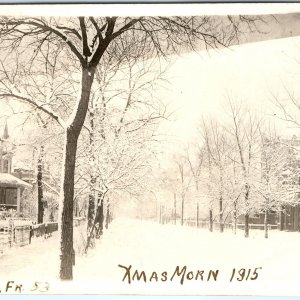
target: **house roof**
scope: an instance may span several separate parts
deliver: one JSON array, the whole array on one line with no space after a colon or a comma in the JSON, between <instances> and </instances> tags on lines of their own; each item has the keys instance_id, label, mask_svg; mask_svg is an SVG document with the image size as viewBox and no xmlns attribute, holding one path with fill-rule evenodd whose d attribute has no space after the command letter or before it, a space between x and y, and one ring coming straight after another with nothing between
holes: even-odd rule
<instances>
[{"instance_id":1,"label":"house roof","mask_svg":"<svg viewBox=\"0 0 300 300\"><path fill-rule=\"evenodd\" d=\"M0 187L31 187L31 185L20 179L10 174L6 173L0 173Z\"/></svg>"}]
</instances>

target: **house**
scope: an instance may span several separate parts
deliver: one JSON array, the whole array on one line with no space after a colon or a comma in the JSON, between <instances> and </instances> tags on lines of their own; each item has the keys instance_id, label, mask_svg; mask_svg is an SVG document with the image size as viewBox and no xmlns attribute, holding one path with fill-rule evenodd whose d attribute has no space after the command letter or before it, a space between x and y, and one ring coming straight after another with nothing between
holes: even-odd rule
<instances>
[{"instance_id":1,"label":"house","mask_svg":"<svg viewBox=\"0 0 300 300\"><path fill-rule=\"evenodd\" d=\"M43 148L38 142L33 143L28 140L28 143L23 143L17 147L14 152L14 157L12 167L12 175L31 185L32 189L24 191L21 206L22 215L28 218L36 219L38 215L38 184L37 180L38 174L38 163L41 153L41 149L43 149L42 167L40 176L42 177L42 196L41 200L43 204L44 221L50 221L57 220L58 216L58 195L59 190L58 183L60 178L55 175L52 168L56 168L54 164L50 165L53 160L49 160L49 148L52 145L47 145Z\"/></svg>"},{"instance_id":2,"label":"house","mask_svg":"<svg viewBox=\"0 0 300 300\"><path fill-rule=\"evenodd\" d=\"M283 210L279 215L279 229L281 230L294 231L300 231L300 205L298 204L297 204L293 206L291 205L287 205L283 206Z\"/></svg>"},{"instance_id":3,"label":"house","mask_svg":"<svg viewBox=\"0 0 300 300\"><path fill-rule=\"evenodd\" d=\"M291 181L292 179L292 184L296 187L300 185L300 177L299 173L300 165L300 138L294 134L291 138L287 139L281 139L281 142L287 145L289 149L289 161L288 168L289 174L287 171L283 176L284 181L288 184L289 176ZM278 227L280 230L295 231L300 231L300 193L296 193L293 203L287 203L282 205L282 210L278 216Z\"/></svg>"},{"instance_id":4,"label":"house","mask_svg":"<svg viewBox=\"0 0 300 300\"><path fill-rule=\"evenodd\" d=\"M10 142L9 137L8 128L6 122L4 129L2 137L0 139L0 208L5 210L12 209L21 214L21 204L22 194L25 189L31 188L30 184L18 178L12 174L12 162L14 150L14 145Z\"/></svg>"},{"instance_id":5,"label":"house","mask_svg":"<svg viewBox=\"0 0 300 300\"><path fill-rule=\"evenodd\" d=\"M279 174L281 183L281 188L284 189L290 190L289 197L281 199L281 205L276 207L268 212L268 224L273 228L278 228L279 230L292 231L300 231L300 192L293 192L299 190L300 182L300 137L293 135L290 137L280 138L279 143L282 147L280 151L284 151L286 159L283 171ZM263 226L265 217L264 213L251 212L249 218L249 224L251 224L253 228ZM243 214L239 218L239 223L244 223L245 218ZM286 193L286 191L282 193Z\"/></svg>"}]
</instances>

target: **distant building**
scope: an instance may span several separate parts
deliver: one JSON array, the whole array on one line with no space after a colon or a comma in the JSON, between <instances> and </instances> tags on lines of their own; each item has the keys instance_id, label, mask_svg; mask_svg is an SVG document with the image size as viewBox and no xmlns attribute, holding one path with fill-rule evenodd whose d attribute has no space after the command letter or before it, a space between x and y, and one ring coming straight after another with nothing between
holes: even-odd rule
<instances>
[{"instance_id":1,"label":"distant building","mask_svg":"<svg viewBox=\"0 0 300 300\"><path fill-rule=\"evenodd\" d=\"M283 230L296 231L300 231L300 192L295 196L295 200L294 204L288 204L282 205L282 212L279 213L278 217L278 221L279 229ZM292 153L289 163L290 173L293 169L295 175L293 181L294 184L300 186L300 137L293 135L291 138L281 139L281 142L286 143Z\"/></svg>"},{"instance_id":2,"label":"distant building","mask_svg":"<svg viewBox=\"0 0 300 300\"><path fill-rule=\"evenodd\" d=\"M38 202L37 179L37 162L40 149L40 146L25 145L19 146L16 150L12 168L13 170L12 174L22 180L30 184L32 188L29 193L25 193L22 207L24 213L27 217L36 218L38 213ZM51 174L47 160L46 153L42 162L42 183L43 195L42 200L44 208L44 221L53 221L58 219L58 197L59 187L57 187L58 178Z\"/></svg>"},{"instance_id":3,"label":"distant building","mask_svg":"<svg viewBox=\"0 0 300 300\"><path fill-rule=\"evenodd\" d=\"M14 153L14 148L13 144L9 140L9 136L7 124L5 125L2 137L0 139L0 208L6 210L11 209L15 210L19 213L21 213L22 203L21 204L22 194L25 189L31 188L30 184L18 178L12 174L12 160Z\"/></svg>"},{"instance_id":4,"label":"distant building","mask_svg":"<svg viewBox=\"0 0 300 300\"><path fill-rule=\"evenodd\" d=\"M288 203L282 200L281 211L278 212L278 208L273 208L275 209L268 212L268 219L267 223L272 226L272 228L276 227L281 230L292 231L300 231L300 192L295 195L295 197ZM285 149L287 156L287 161L284 170L280 175L281 177L281 181L283 185L299 186L300 191L300 137L294 135L290 137L280 138L279 141L280 144L286 145ZM259 228L259 226L263 227L265 217L264 213L256 212L250 212L249 219L249 224L253 225L252 228ZM238 217L238 222L243 224L246 216L242 215Z\"/></svg>"}]
</instances>

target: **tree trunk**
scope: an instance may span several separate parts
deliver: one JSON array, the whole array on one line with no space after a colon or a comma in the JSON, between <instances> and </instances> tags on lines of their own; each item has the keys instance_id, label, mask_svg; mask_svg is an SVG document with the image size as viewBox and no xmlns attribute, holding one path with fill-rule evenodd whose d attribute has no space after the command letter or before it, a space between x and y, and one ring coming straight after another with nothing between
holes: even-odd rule
<instances>
[{"instance_id":1,"label":"tree trunk","mask_svg":"<svg viewBox=\"0 0 300 300\"><path fill-rule=\"evenodd\" d=\"M247 210L245 214L245 224L244 235L247 239L249 236L249 213L248 209L249 193L249 187L247 183L245 189L246 187L245 200L246 208Z\"/></svg>"},{"instance_id":2,"label":"tree trunk","mask_svg":"<svg viewBox=\"0 0 300 300\"><path fill-rule=\"evenodd\" d=\"M288 222L288 213L286 209L285 208L284 217L284 226L285 230L289 230L288 231L290 230Z\"/></svg>"},{"instance_id":3,"label":"tree trunk","mask_svg":"<svg viewBox=\"0 0 300 300\"><path fill-rule=\"evenodd\" d=\"M177 214L176 207L176 193L174 193L174 224L176 225Z\"/></svg>"},{"instance_id":4,"label":"tree trunk","mask_svg":"<svg viewBox=\"0 0 300 300\"><path fill-rule=\"evenodd\" d=\"M268 238L268 209L265 210L264 221L264 226L265 238Z\"/></svg>"},{"instance_id":5,"label":"tree trunk","mask_svg":"<svg viewBox=\"0 0 300 300\"><path fill-rule=\"evenodd\" d=\"M38 199L38 224L39 224L43 223L44 213L43 193L43 185L42 180L43 176L42 171L43 173L43 158L44 146L41 146L40 149L40 153L39 155L37 169L38 169L37 174L37 181Z\"/></svg>"},{"instance_id":6,"label":"tree trunk","mask_svg":"<svg viewBox=\"0 0 300 300\"><path fill-rule=\"evenodd\" d=\"M209 211L209 228L210 232L213 232L213 213L211 208Z\"/></svg>"},{"instance_id":7,"label":"tree trunk","mask_svg":"<svg viewBox=\"0 0 300 300\"><path fill-rule=\"evenodd\" d=\"M101 236L103 233L104 216L104 201L102 198L101 201L99 211L100 215L99 226L99 235Z\"/></svg>"},{"instance_id":8,"label":"tree trunk","mask_svg":"<svg viewBox=\"0 0 300 300\"><path fill-rule=\"evenodd\" d=\"M182 197L181 206L181 226L183 226L184 222L184 200Z\"/></svg>"},{"instance_id":9,"label":"tree trunk","mask_svg":"<svg viewBox=\"0 0 300 300\"><path fill-rule=\"evenodd\" d=\"M159 216L159 223L162 224L162 205L160 205Z\"/></svg>"},{"instance_id":10,"label":"tree trunk","mask_svg":"<svg viewBox=\"0 0 300 300\"><path fill-rule=\"evenodd\" d=\"M94 79L95 67L87 67L82 69L81 94L75 113L74 118L69 126L67 127L65 135L65 145L63 163L62 192L61 191L62 199L62 203L60 207L61 213L61 236L60 241L61 245L60 264L60 279L65 280L73 280L73 264L75 260L75 255L73 247L73 218L74 180L77 145L78 138L84 122L88 108L92 84Z\"/></svg>"},{"instance_id":11,"label":"tree trunk","mask_svg":"<svg viewBox=\"0 0 300 300\"><path fill-rule=\"evenodd\" d=\"M284 215L283 211L280 211L280 231L283 231L284 229Z\"/></svg>"},{"instance_id":12,"label":"tree trunk","mask_svg":"<svg viewBox=\"0 0 300 300\"><path fill-rule=\"evenodd\" d=\"M103 235L103 231L104 213L104 197L102 193L100 191L98 194L98 198L96 212L95 217L93 221L93 223L91 227L90 232L87 237L87 241L85 249L85 252L86 254L89 248L92 243L94 236L98 239Z\"/></svg>"},{"instance_id":13,"label":"tree trunk","mask_svg":"<svg viewBox=\"0 0 300 300\"><path fill-rule=\"evenodd\" d=\"M95 216L95 198L90 189L89 198L88 206L87 223L87 236L90 237L92 233L91 230L92 227L94 222ZM91 177L91 185L93 181L93 177Z\"/></svg>"},{"instance_id":14,"label":"tree trunk","mask_svg":"<svg viewBox=\"0 0 300 300\"><path fill-rule=\"evenodd\" d=\"M90 122L89 141L90 151L89 155L91 171L90 182L89 200L88 205L88 210L87 231L87 237L89 240L93 240L93 233L91 229L92 229L94 223L95 217L95 186L96 180L94 172L95 157L94 154L94 115L93 108L91 108L89 118L90 118Z\"/></svg>"},{"instance_id":15,"label":"tree trunk","mask_svg":"<svg viewBox=\"0 0 300 300\"><path fill-rule=\"evenodd\" d=\"M96 238L99 239L103 233L104 215L104 195L100 192L98 192L97 207L97 209L94 223L99 225L96 231Z\"/></svg>"},{"instance_id":16,"label":"tree trunk","mask_svg":"<svg viewBox=\"0 0 300 300\"><path fill-rule=\"evenodd\" d=\"M249 236L249 214L248 211L245 215L245 223L244 221L245 228L244 235L247 239Z\"/></svg>"},{"instance_id":17,"label":"tree trunk","mask_svg":"<svg viewBox=\"0 0 300 300\"><path fill-rule=\"evenodd\" d=\"M94 245L94 231L96 215L95 198L93 192L92 194L92 190L94 189L90 188L89 197L88 207L87 222L87 239L86 252L89 247L93 247ZM92 175L91 177L91 185L93 185L95 180L94 179Z\"/></svg>"},{"instance_id":18,"label":"tree trunk","mask_svg":"<svg viewBox=\"0 0 300 300\"><path fill-rule=\"evenodd\" d=\"M61 219L61 253L60 257L61 261L60 268L60 278L63 280L73 280L73 213L74 182L74 176L76 155L77 145L77 136L73 133L71 129L67 129L65 149L64 164L63 189L63 201Z\"/></svg>"},{"instance_id":19,"label":"tree trunk","mask_svg":"<svg viewBox=\"0 0 300 300\"><path fill-rule=\"evenodd\" d=\"M199 205L197 202L197 210L196 223L196 227L199 228Z\"/></svg>"},{"instance_id":20,"label":"tree trunk","mask_svg":"<svg viewBox=\"0 0 300 300\"><path fill-rule=\"evenodd\" d=\"M237 228L237 215L236 202L234 205L234 226L233 231L234 229L234 234L236 234Z\"/></svg>"},{"instance_id":21,"label":"tree trunk","mask_svg":"<svg viewBox=\"0 0 300 300\"><path fill-rule=\"evenodd\" d=\"M110 204L108 199L107 203L106 216L105 228L108 229L108 227L110 223L110 213L111 215L110 208Z\"/></svg>"},{"instance_id":22,"label":"tree trunk","mask_svg":"<svg viewBox=\"0 0 300 300\"><path fill-rule=\"evenodd\" d=\"M88 205L87 224L87 240L89 240L89 245L92 245L93 247L94 241L94 226L96 214L95 195L95 191L94 186L96 182L96 180L93 174L90 177L90 183L89 200Z\"/></svg>"},{"instance_id":23,"label":"tree trunk","mask_svg":"<svg viewBox=\"0 0 300 300\"><path fill-rule=\"evenodd\" d=\"M219 206L219 229L220 233L223 233L224 229L223 212L223 192L224 188L223 179L223 167L220 167L220 189Z\"/></svg>"},{"instance_id":24,"label":"tree trunk","mask_svg":"<svg viewBox=\"0 0 300 300\"><path fill-rule=\"evenodd\" d=\"M219 200L219 220L220 232L222 233L224 231L223 216L223 202L222 195Z\"/></svg>"},{"instance_id":25,"label":"tree trunk","mask_svg":"<svg viewBox=\"0 0 300 300\"><path fill-rule=\"evenodd\" d=\"M79 217L80 216L79 211L79 207L78 198L76 198L75 201L75 217Z\"/></svg>"}]
</instances>

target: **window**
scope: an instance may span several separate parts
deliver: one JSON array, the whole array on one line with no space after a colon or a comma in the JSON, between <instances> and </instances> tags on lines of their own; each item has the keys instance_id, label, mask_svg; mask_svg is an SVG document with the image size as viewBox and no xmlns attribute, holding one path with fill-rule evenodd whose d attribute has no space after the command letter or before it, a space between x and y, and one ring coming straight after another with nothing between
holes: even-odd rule
<instances>
[{"instance_id":1,"label":"window","mask_svg":"<svg viewBox=\"0 0 300 300\"><path fill-rule=\"evenodd\" d=\"M10 205L17 205L17 188L0 188L0 206L1 204Z\"/></svg>"},{"instance_id":2,"label":"window","mask_svg":"<svg viewBox=\"0 0 300 300\"><path fill-rule=\"evenodd\" d=\"M261 218L260 217L260 214L256 212L256 214L255 212L252 218L257 219Z\"/></svg>"},{"instance_id":3,"label":"window","mask_svg":"<svg viewBox=\"0 0 300 300\"><path fill-rule=\"evenodd\" d=\"M11 205L17 205L17 189L15 188L7 188L6 191L6 204Z\"/></svg>"},{"instance_id":4,"label":"window","mask_svg":"<svg viewBox=\"0 0 300 300\"><path fill-rule=\"evenodd\" d=\"M9 166L8 161L9 160L5 159L3 161L3 173L10 173L8 169Z\"/></svg>"},{"instance_id":5,"label":"window","mask_svg":"<svg viewBox=\"0 0 300 300\"><path fill-rule=\"evenodd\" d=\"M0 204L6 204L6 195L5 191L7 191L3 188L0 188Z\"/></svg>"}]
</instances>

